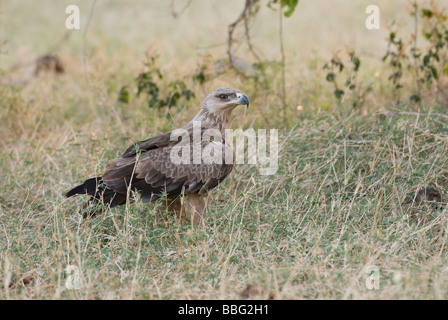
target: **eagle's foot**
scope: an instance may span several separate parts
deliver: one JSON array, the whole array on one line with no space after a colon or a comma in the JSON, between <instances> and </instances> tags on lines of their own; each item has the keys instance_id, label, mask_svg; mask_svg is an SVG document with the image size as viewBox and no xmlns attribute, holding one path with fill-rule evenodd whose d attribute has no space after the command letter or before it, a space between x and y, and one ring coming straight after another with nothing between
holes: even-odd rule
<instances>
[{"instance_id":1,"label":"eagle's foot","mask_svg":"<svg viewBox=\"0 0 448 320\"><path fill-rule=\"evenodd\" d=\"M207 200L206 196L202 196L195 193L180 196L173 200L168 204L168 209L172 212L181 217L186 217L193 226L204 225L206 217L205 213L207 210Z\"/></svg>"}]
</instances>

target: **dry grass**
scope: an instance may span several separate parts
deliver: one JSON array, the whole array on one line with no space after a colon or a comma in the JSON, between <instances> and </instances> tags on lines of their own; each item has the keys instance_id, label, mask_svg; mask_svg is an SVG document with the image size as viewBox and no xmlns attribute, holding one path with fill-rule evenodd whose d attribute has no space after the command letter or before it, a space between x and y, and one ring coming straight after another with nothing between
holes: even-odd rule
<instances>
[{"instance_id":1,"label":"dry grass","mask_svg":"<svg viewBox=\"0 0 448 320\"><path fill-rule=\"evenodd\" d=\"M11 66L32 61L58 41L64 32L65 4L52 1L37 8L35 1L0 1L0 16L6 42L2 48L0 91L0 298L23 299L303 299L405 299L448 299L447 245L448 229L448 143L446 110L434 105L418 109L407 105L393 106L381 92L387 81L378 84L376 96L364 110L352 110L348 105L336 106L321 66L336 50L349 43L366 55L362 76L380 82L380 78L373 78L385 46L386 29L370 34L364 27L364 6L360 4L347 5L347 1L303 1L292 18L285 21L288 32L285 36L288 64L288 97L293 130L284 130L274 73L270 88L261 88L230 73L200 86L189 79L205 53L219 59L225 51L225 46L204 48L225 41L226 25L234 19L242 1L193 1L193 7L177 20L169 16L169 2L134 1L126 6L117 1L99 1L88 35L87 70L83 66L82 30L74 33L57 51L65 65L65 74L30 77L31 67L10 71ZM279 128L282 145L277 175L261 177L253 166L241 165L213 194L207 227L194 229L171 216L157 214L155 206L138 203L109 211L100 217L83 222L77 212L83 199L64 199L63 192L83 179L102 172L106 162L122 152L132 141L162 132L188 120L195 114L201 98L211 89L221 85L237 87L250 96L252 108L237 110L234 127ZM150 45L160 56L159 65L171 79L183 78L196 92L196 98L168 111L149 109L144 97L136 98L133 91L128 106L116 101L120 87L132 86ZM266 8L254 24L254 43L267 59L278 59L277 20ZM399 16L405 1L378 1L384 19ZM367 290L366 285L366 268L372 264L380 267L380 290ZM69 264L79 267L82 286L81 290L67 289L65 283ZM418 190L430 187L441 193L442 202L434 203L418 198ZM91 1L74 1L86 18ZM250 57L241 46L237 55ZM22 16L26 24L12 16Z\"/></svg>"}]
</instances>

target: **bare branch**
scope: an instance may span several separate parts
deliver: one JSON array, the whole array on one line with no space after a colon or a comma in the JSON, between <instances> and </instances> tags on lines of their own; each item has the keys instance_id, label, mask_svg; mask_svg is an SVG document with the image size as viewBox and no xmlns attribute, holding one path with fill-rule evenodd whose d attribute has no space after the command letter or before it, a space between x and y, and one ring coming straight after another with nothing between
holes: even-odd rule
<instances>
[{"instance_id":1,"label":"bare branch","mask_svg":"<svg viewBox=\"0 0 448 320\"><path fill-rule=\"evenodd\" d=\"M192 2L192 0L189 0L187 3L180 11L176 12L174 8L174 0L172 0L171 3L170 8L171 6L171 13L174 18L177 18L182 15L191 4Z\"/></svg>"},{"instance_id":2,"label":"bare branch","mask_svg":"<svg viewBox=\"0 0 448 320\"><path fill-rule=\"evenodd\" d=\"M236 26L244 20L246 19L247 13L250 8L252 4L252 0L246 0L245 6L243 10L238 17L233 23L229 25L228 30L228 45L227 52L229 60L229 65L236 70L238 69L234 67L234 63L232 51L232 46L234 41L233 36L234 31Z\"/></svg>"},{"instance_id":3,"label":"bare branch","mask_svg":"<svg viewBox=\"0 0 448 320\"><path fill-rule=\"evenodd\" d=\"M256 53L252 44L250 35L249 30L249 19L247 14L246 16L245 14L244 19L245 35L248 47L249 47L249 49L257 61L260 62L261 60L258 54Z\"/></svg>"}]
</instances>

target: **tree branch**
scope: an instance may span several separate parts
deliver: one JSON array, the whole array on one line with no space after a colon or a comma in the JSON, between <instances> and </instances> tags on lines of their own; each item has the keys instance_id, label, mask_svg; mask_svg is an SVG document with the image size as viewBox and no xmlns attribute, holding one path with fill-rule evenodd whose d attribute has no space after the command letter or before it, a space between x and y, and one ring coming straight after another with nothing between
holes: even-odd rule
<instances>
[{"instance_id":1,"label":"tree branch","mask_svg":"<svg viewBox=\"0 0 448 320\"><path fill-rule=\"evenodd\" d=\"M252 4L252 0L246 0L244 9L243 10L238 17L233 23L229 25L228 30L228 43L227 52L229 60L229 65L233 68L238 71L235 67L234 64L233 56L232 51L232 47L234 39L233 38L233 34L236 26L242 21L247 19L247 13L250 8Z\"/></svg>"}]
</instances>

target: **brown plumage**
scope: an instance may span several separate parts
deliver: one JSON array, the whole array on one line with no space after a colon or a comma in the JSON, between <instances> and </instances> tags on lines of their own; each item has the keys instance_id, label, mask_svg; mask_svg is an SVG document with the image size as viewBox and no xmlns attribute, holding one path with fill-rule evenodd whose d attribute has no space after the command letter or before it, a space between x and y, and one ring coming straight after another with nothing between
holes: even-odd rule
<instances>
[{"instance_id":1,"label":"brown plumage","mask_svg":"<svg viewBox=\"0 0 448 320\"><path fill-rule=\"evenodd\" d=\"M187 213L195 224L201 223L204 212L207 210L206 193L216 187L233 170L233 162L225 161L228 154L234 159L233 150L226 139L225 131L228 127L231 112L238 105L250 105L246 96L231 88L218 88L206 97L199 112L194 119L182 127L183 131L189 138L190 160L196 159L194 153L199 145L202 151L209 146L221 151L220 161L211 161L206 157L201 157L199 162L178 163L172 159L173 148L180 149L180 139L172 141L173 131L136 143L127 149L121 158L114 159L107 166L103 176L89 179L82 184L69 191L65 196L86 195L91 196L91 202L104 204L111 207L125 204L129 198L129 194L137 190L143 202L149 202L158 200L164 195L170 200L171 208L180 213ZM222 139L216 141L204 138L211 128L221 134ZM201 133L199 142L193 142L195 132ZM88 215L92 215L102 212L94 209ZM210 155L214 155L215 150Z\"/></svg>"}]
</instances>

